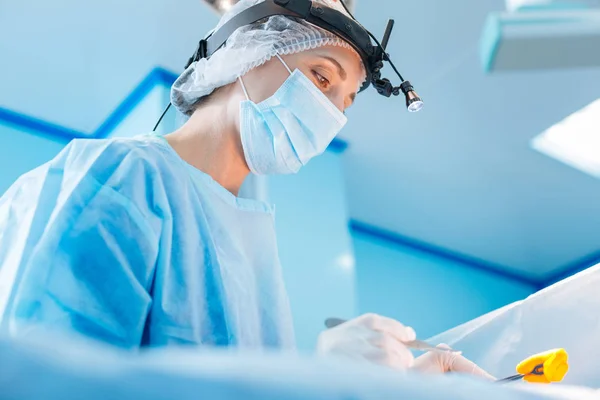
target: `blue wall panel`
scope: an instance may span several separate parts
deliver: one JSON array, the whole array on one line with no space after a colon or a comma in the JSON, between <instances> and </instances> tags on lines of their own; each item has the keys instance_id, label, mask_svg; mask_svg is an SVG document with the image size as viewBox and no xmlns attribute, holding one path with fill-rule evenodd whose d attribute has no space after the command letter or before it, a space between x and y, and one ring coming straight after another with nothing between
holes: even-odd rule
<instances>
[{"instance_id":1,"label":"blue wall panel","mask_svg":"<svg viewBox=\"0 0 600 400\"><path fill-rule=\"evenodd\" d=\"M53 158L63 148L67 141L61 139L53 140L51 136L42 136L26 132L7 125L0 124L0 194L5 192L19 176L47 161Z\"/></svg>"},{"instance_id":2,"label":"blue wall panel","mask_svg":"<svg viewBox=\"0 0 600 400\"><path fill-rule=\"evenodd\" d=\"M470 268L459 263L396 244L389 244L372 236L354 233L353 238L357 267L357 295L360 313L375 312L394 318L406 324L414 327L418 335L423 338L429 337L514 301L522 299L536 291L535 286Z\"/></svg>"},{"instance_id":3,"label":"blue wall panel","mask_svg":"<svg viewBox=\"0 0 600 400\"><path fill-rule=\"evenodd\" d=\"M276 224L278 231L279 251L293 312L298 344L302 350L314 349L318 333L324 328L324 320L329 317L336 316L348 318L356 314L354 257L347 223L348 219L345 203L344 180L340 154L328 152L322 156L313 160L296 175L270 177L268 181L268 190L270 201L276 204Z\"/></svg>"}]
</instances>

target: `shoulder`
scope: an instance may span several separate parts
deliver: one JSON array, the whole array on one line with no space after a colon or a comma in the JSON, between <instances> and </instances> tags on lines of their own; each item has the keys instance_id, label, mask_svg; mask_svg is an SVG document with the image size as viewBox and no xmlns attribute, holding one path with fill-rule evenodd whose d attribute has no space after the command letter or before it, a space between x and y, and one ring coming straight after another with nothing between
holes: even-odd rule
<instances>
[{"instance_id":1,"label":"shoulder","mask_svg":"<svg viewBox=\"0 0 600 400\"><path fill-rule=\"evenodd\" d=\"M75 139L54 159L50 163L49 168L62 171L66 175L85 175L93 178L102 184L117 184L122 181L137 180L149 175L156 177L168 172L174 166L169 160L169 154L159 138L148 136L142 136L131 138L91 139Z\"/></svg>"},{"instance_id":2,"label":"shoulder","mask_svg":"<svg viewBox=\"0 0 600 400\"><path fill-rule=\"evenodd\" d=\"M73 164L87 164L102 163L108 166L123 163L121 162L139 160L137 161L151 160L160 156L159 143L160 139L149 136L142 136L130 138L92 139L76 139L70 142L56 158L51 162L53 167L58 168L66 168Z\"/></svg>"},{"instance_id":3,"label":"shoulder","mask_svg":"<svg viewBox=\"0 0 600 400\"><path fill-rule=\"evenodd\" d=\"M170 186L176 185L181 176L179 163L174 162L174 157L162 139L150 136L142 136L133 138L119 138L103 140L95 139L74 140L53 160L49 164L49 168L60 182L61 191L65 196L71 193L78 193L82 199L88 202L102 194L115 200L105 204L112 206L118 203L127 204L127 208L136 208L147 219L163 214Z\"/></svg>"}]
</instances>

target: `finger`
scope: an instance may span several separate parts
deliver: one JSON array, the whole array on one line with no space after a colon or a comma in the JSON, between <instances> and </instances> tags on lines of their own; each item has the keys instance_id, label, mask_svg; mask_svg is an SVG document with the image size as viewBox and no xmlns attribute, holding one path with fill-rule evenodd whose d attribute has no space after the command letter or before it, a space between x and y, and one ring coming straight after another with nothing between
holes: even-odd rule
<instances>
[{"instance_id":1,"label":"finger","mask_svg":"<svg viewBox=\"0 0 600 400\"><path fill-rule=\"evenodd\" d=\"M392 360L392 368L403 370L405 370L413 367L414 363L414 357L410 351L406 348L402 348L396 352L391 354Z\"/></svg>"},{"instance_id":2,"label":"finger","mask_svg":"<svg viewBox=\"0 0 600 400\"><path fill-rule=\"evenodd\" d=\"M430 374L438 374L446 372L443 363L442 354L438 352L428 352L416 358L414 361L413 369L421 373Z\"/></svg>"},{"instance_id":3,"label":"finger","mask_svg":"<svg viewBox=\"0 0 600 400\"><path fill-rule=\"evenodd\" d=\"M436 348L438 348L447 350L451 350L451 352L441 353L447 356L450 355L460 355L463 353L460 351L452 350L452 348L448 345L443 343L436 346Z\"/></svg>"},{"instance_id":4,"label":"finger","mask_svg":"<svg viewBox=\"0 0 600 400\"><path fill-rule=\"evenodd\" d=\"M468 374L481 377L487 380L496 380L496 379L474 363L466 358L460 355L455 354L449 366L449 371L460 373Z\"/></svg>"},{"instance_id":5,"label":"finger","mask_svg":"<svg viewBox=\"0 0 600 400\"><path fill-rule=\"evenodd\" d=\"M412 327L407 327L393 319L374 314L366 314L365 316L359 317L363 323L370 328L381 332L388 333L401 342L411 341L416 339L416 333Z\"/></svg>"},{"instance_id":6,"label":"finger","mask_svg":"<svg viewBox=\"0 0 600 400\"><path fill-rule=\"evenodd\" d=\"M390 351L397 355L401 364L403 368L411 368L414 364L414 356L410 350L401 342L397 341L395 337L388 336L390 343L388 347Z\"/></svg>"},{"instance_id":7,"label":"finger","mask_svg":"<svg viewBox=\"0 0 600 400\"><path fill-rule=\"evenodd\" d=\"M413 367L415 361L414 356L410 350L406 346L402 345L395 346L394 352L398 358L398 364L401 368L405 369Z\"/></svg>"}]
</instances>

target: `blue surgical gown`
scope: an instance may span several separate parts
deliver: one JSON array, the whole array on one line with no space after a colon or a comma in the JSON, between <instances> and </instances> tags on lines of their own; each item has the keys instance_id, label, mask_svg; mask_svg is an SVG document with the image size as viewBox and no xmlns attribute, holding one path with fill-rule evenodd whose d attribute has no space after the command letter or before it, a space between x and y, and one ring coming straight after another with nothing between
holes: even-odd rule
<instances>
[{"instance_id":1,"label":"blue surgical gown","mask_svg":"<svg viewBox=\"0 0 600 400\"><path fill-rule=\"evenodd\" d=\"M258 349L293 347L294 341L290 310L278 258L272 209L264 203L235 197L207 175L184 162L164 139L150 135L134 138L99 140L73 140L56 158L19 178L0 200L0 329L12 336L46 329L74 332L125 348L187 344Z\"/></svg>"}]
</instances>

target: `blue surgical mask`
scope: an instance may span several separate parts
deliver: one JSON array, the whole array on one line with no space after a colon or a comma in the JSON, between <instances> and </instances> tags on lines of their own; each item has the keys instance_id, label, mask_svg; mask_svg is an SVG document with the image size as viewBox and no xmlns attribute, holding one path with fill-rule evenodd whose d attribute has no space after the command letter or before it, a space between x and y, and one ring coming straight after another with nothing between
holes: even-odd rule
<instances>
[{"instance_id":1,"label":"blue surgical mask","mask_svg":"<svg viewBox=\"0 0 600 400\"><path fill-rule=\"evenodd\" d=\"M347 121L345 116L299 69L292 72L282 59L278 56L290 75L273 96L257 104L250 100L241 77L240 82L247 99L240 104L240 135L246 162L253 173L259 175L282 174L295 173L311 159L316 156L322 154Z\"/></svg>"}]
</instances>

